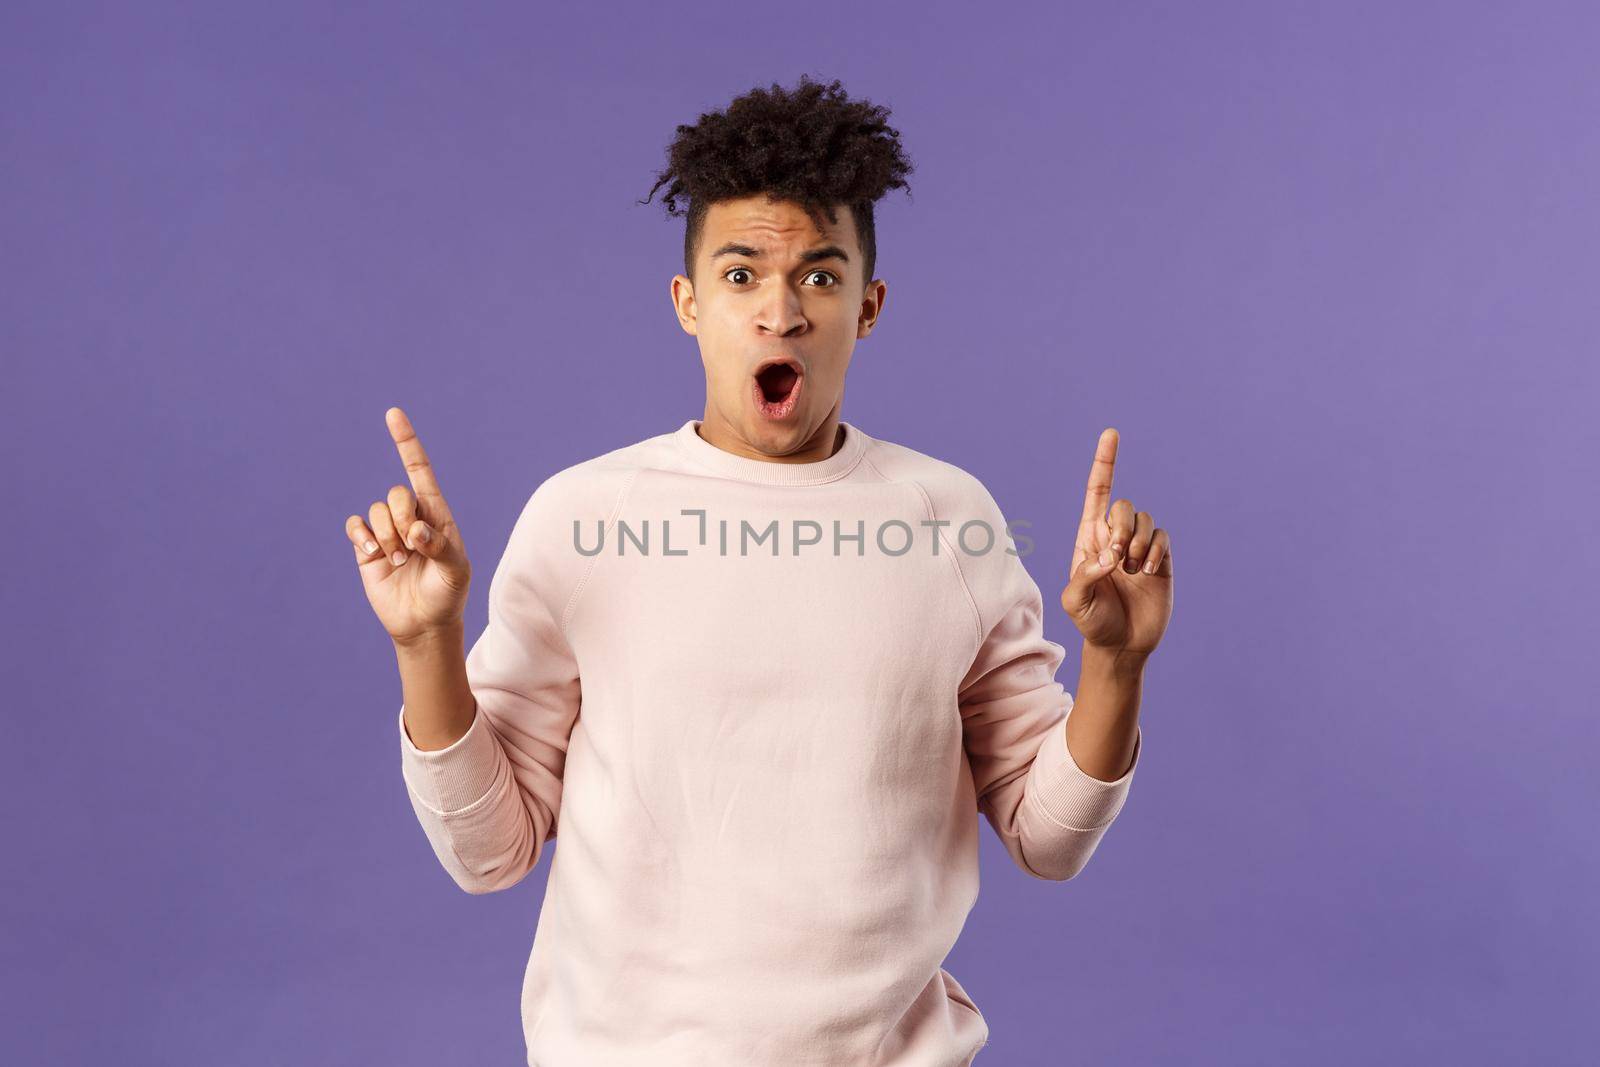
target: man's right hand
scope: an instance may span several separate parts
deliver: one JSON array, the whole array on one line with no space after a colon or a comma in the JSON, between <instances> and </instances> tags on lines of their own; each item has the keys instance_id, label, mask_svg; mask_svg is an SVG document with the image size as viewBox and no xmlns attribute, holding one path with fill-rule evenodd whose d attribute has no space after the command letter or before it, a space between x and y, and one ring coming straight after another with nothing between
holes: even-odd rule
<instances>
[{"instance_id":1,"label":"man's right hand","mask_svg":"<svg viewBox=\"0 0 1600 1067\"><path fill-rule=\"evenodd\" d=\"M384 499L370 505L367 521L352 513L346 521L346 532L355 549L359 573L370 604L393 640L399 645L421 642L432 636L459 631L464 618L471 573L461 535L442 494L422 445L405 413L398 406L387 410L385 419L410 480L410 488L396 483Z\"/></svg>"}]
</instances>

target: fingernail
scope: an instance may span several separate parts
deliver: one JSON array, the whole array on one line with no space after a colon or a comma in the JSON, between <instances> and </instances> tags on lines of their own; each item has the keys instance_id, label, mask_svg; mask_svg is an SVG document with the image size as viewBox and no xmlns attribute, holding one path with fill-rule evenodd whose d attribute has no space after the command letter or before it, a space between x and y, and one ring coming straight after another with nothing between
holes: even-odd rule
<instances>
[{"instance_id":1,"label":"fingernail","mask_svg":"<svg viewBox=\"0 0 1600 1067\"><path fill-rule=\"evenodd\" d=\"M431 534L429 529L425 526L418 531L417 539L424 544L431 540Z\"/></svg>"},{"instance_id":2,"label":"fingernail","mask_svg":"<svg viewBox=\"0 0 1600 1067\"><path fill-rule=\"evenodd\" d=\"M366 552L371 553L378 551L379 547L377 543L369 540L365 544L364 549Z\"/></svg>"},{"instance_id":3,"label":"fingernail","mask_svg":"<svg viewBox=\"0 0 1600 1067\"><path fill-rule=\"evenodd\" d=\"M402 550L397 550L393 553L392 560L395 566L402 565L406 560L406 555Z\"/></svg>"},{"instance_id":4,"label":"fingernail","mask_svg":"<svg viewBox=\"0 0 1600 1067\"><path fill-rule=\"evenodd\" d=\"M1112 563L1113 559L1111 552L1103 549L1099 556L1099 563L1103 566L1108 566Z\"/></svg>"},{"instance_id":5,"label":"fingernail","mask_svg":"<svg viewBox=\"0 0 1600 1067\"><path fill-rule=\"evenodd\" d=\"M1148 560L1143 567L1143 572L1147 574L1153 574L1155 569L1155 564L1154 560Z\"/></svg>"}]
</instances>

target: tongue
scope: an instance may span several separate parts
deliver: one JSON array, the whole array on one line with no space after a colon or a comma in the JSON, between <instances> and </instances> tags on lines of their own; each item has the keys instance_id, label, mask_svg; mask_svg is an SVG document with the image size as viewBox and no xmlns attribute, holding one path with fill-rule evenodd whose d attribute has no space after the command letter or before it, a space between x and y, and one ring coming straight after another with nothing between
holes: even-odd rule
<instances>
[{"instance_id":1,"label":"tongue","mask_svg":"<svg viewBox=\"0 0 1600 1067\"><path fill-rule=\"evenodd\" d=\"M787 396L797 378L796 372L789 365L778 365L763 371L759 378L764 395L769 402L777 402Z\"/></svg>"}]
</instances>

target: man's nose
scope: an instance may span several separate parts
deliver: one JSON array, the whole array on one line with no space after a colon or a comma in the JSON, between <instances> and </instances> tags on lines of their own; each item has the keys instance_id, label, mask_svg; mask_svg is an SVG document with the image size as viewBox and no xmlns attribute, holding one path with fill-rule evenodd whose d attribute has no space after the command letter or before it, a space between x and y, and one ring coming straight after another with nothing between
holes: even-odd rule
<instances>
[{"instance_id":1,"label":"man's nose","mask_svg":"<svg viewBox=\"0 0 1600 1067\"><path fill-rule=\"evenodd\" d=\"M798 294L788 285L777 285L760 307L756 321L757 327L779 336L787 336L804 328L807 323Z\"/></svg>"}]
</instances>

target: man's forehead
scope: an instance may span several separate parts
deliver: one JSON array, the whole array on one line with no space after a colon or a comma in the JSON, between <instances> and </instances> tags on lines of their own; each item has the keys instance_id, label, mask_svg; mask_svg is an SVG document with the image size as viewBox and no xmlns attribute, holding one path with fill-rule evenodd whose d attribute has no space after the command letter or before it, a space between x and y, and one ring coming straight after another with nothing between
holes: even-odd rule
<instances>
[{"instance_id":1,"label":"man's forehead","mask_svg":"<svg viewBox=\"0 0 1600 1067\"><path fill-rule=\"evenodd\" d=\"M704 224L706 234L715 238L706 245L713 249L731 241L758 246L773 244L796 244L803 247L813 243L831 243L854 247L853 217L848 205L834 205L837 221L830 224L825 215L814 221L799 203L788 201L771 203L760 197L713 203L709 208Z\"/></svg>"}]
</instances>

